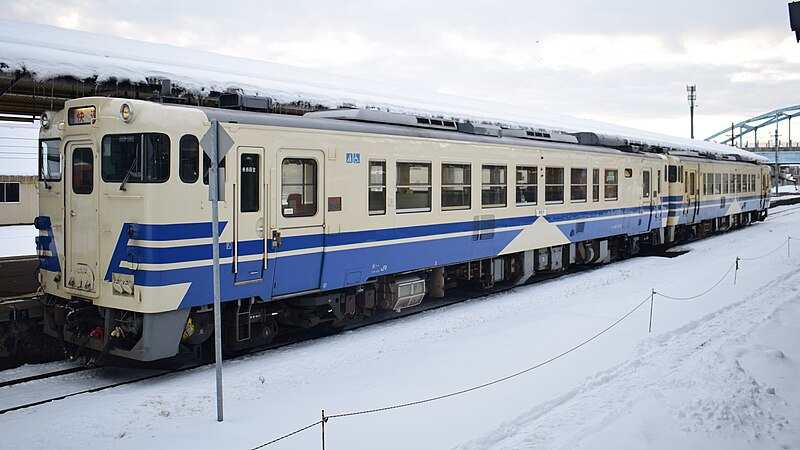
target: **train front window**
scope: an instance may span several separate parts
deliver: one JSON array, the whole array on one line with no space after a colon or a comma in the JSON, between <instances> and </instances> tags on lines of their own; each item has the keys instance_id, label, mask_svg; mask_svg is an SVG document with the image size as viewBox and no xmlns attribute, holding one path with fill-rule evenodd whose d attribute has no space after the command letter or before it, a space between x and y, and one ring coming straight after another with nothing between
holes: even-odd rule
<instances>
[{"instance_id":1,"label":"train front window","mask_svg":"<svg viewBox=\"0 0 800 450\"><path fill-rule=\"evenodd\" d=\"M101 171L103 180L107 182L148 183L157 183L166 181L169 177L170 141L167 135L159 133L145 133L143 134L109 135L103 137L102 146L102 162Z\"/></svg>"},{"instance_id":2,"label":"train front window","mask_svg":"<svg viewBox=\"0 0 800 450\"><path fill-rule=\"evenodd\" d=\"M184 135L180 141L179 157L180 161L179 174L182 181L186 183L193 183L198 180L199 172L199 143L196 137L192 135Z\"/></svg>"},{"instance_id":3,"label":"train front window","mask_svg":"<svg viewBox=\"0 0 800 450\"><path fill-rule=\"evenodd\" d=\"M39 158L39 179L45 181L61 181L61 158L59 150L60 143L60 139L51 139L49 140L41 140L39 143L40 147Z\"/></svg>"},{"instance_id":4,"label":"train front window","mask_svg":"<svg viewBox=\"0 0 800 450\"><path fill-rule=\"evenodd\" d=\"M90 148L77 148L73 150L72 159L72 184L73 192L77 194L91 194L93 191L93 168L94 162L93 153Z\"/></svg>"}]
</instances>

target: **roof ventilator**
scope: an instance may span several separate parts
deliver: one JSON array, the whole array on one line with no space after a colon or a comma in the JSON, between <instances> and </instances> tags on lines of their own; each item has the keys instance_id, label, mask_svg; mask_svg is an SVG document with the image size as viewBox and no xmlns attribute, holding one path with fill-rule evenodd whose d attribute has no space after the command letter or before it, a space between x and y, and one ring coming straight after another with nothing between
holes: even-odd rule
<instances>
[{"instance_id":1,"label":"roof ventilator","mask_svg":"<svg viewBox=\"0 0 800 450\"><path fill-rule=\"evenodd\" d=\"M267 97L262 97L250 95L246 95L239 91L230 91L219 95L219 107L223 109L230 109L247 111L266 112L270 112L272 105L272 99Z\"/></svg>"},{"instance_id":2,"label":"roof ventilator","mask_svg":"<svg viewBox=\"0 0 800 450\"><path fill-rule=\"evenodd\" d=\"M511 137L536 140L540 140L566 143L577 144L578 140L575 136L557 131L550 131L542 129L537 129L533 130L527 129L502 129L502 137Z\"/></svg>"},{"instance_id":3,"label":"roof ventilator","mask_svg":"<svg viewBox=\"0 0 800 450\"><path fill-rule=\"evenodd\" d=\"M337 109L333 110L308 112L304 117L321 118L326 118L393 125L428 128L433 129L456 131L458 129L455 121L420 116L367 109Z\"/></svg>"},{"instance_id":4,"label":"roof ventilator","mask_svg":"<svg viewBox=\"0 0 800 450\"><path fill-rule=\"evenodd\" d=\"M491 136L495 137L499 137L501 133L501 128L497 126L484 124L478 124L470 122L458 122L457 127L459 132L477 135Z\"/></svg>"}]
</instances>

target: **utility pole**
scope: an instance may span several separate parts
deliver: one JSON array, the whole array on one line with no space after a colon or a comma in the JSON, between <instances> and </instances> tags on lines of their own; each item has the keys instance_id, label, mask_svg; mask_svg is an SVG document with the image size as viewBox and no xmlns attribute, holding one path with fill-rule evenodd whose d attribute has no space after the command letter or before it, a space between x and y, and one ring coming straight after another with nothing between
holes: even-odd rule
<instances>
[{"instance_id":1,"label":"utility pole","mask_svg":"<svg viewBox=\"0 0 800 450\"><path fill-rule=\"evenodd\" d=\"M687 97L689 101L690 105L690 133L691 139L694 139L694 130L693 119L696 96L696 85L687 85Z\"/></svg>"},{"instance_id":2,"label":"utility pole","mask_svg":"<svg viewBox=\"0 0 800 450\"><path fill-rule=\"evenodd\" d=\"M731 128L731 136L730 145L733 147L735 147L735 135L734 124L732 121Z\"/></svg>"}]
</instances>

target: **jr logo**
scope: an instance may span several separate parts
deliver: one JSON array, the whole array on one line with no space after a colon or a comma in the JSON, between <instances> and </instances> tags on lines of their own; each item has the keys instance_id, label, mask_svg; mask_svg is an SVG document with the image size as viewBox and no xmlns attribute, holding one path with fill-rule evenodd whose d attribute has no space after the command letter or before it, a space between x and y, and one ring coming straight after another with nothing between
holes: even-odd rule
<instances>
[{"instance_id":1,"label":"jr logo","mask_svg":"<svg viewBox=\"0 0 800 450\"><path fill-rule=\"evenodd\" d=\"M360 153L346 153L346 163L351 164L360 164Z\"/></svg>"}]
</instances>

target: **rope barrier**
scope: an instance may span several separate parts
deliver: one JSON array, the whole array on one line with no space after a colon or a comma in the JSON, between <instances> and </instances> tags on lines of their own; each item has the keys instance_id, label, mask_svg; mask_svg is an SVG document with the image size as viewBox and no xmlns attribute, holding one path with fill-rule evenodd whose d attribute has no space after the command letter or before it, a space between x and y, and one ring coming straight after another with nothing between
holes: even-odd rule
<instances>
[{"instance_id":1,"label":"rope barrier","mask_svg":"<svg viewBox=\"0 0 800 450\"><path fill-rule=\"evenodd\" d=\"M609 331L628 317L651 299L649 294L644 300L619 319L601 331L589 338L567 350L538 364L512 374L483 384L458 391L452 393L421 400L385 407L346 413L334 414L326 416L328 418L338 418L369 414L379 412L403 408L407 407L431 402L464 394L488 387L517 377L546 365L567 355L584 346Z\"/></svg>"},{"instance_id":2,"label":"rope barrier","mask_svg":"<svg viewBox=\"0 0 800 450\"><path fill-rule=\"evenodd\" d=\"M693 300L702 296L706 294L718 286L730 273L737 266L736 262L729 267L729 268L719 281L716 282L712 287L701 293L693 296L687 297L679 297L669 296L665 294L658 292L654 290L653 294L672 300L681 301L686 301Z\"/></svg>"},{"instance_id":3,"label":"rope barrier","mask_svg":"<svg viewBox=\"0 0 800 450\"><path fill-rule=\"evenodd\" d=\"M282 436L273 440L253 448L252 450L256 450L270 445L300 433L323 423L323 419L316 422L308 425L304 427Z\"/></svg>"},{"instance_id":4,"label":"rope barrier","mask_svg":"<svg viewBox=\"0 0 800 450\"><path fill-rule=\"evenodd\" d=\"M780 245L779 247L772 251L764 255L758 257L744 258L740 258L740 260L745 261L752 261L762 259L773 254L782 248L786 245L788 245L791 239L792 238L788 238L787 241Z\"/></svg>"}]
</instances>

